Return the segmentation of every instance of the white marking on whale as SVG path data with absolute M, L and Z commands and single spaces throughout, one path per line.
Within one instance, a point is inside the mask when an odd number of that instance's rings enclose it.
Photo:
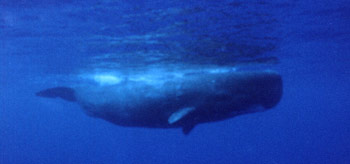
M 98 74 L 93 76 L 93 80 L 100 84 L 101 85 L 114 85 L 120 83 L 122 80 L 114 75 L 104 74 Z

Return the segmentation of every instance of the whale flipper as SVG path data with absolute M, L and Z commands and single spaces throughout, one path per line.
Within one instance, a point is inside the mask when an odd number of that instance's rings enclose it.
M 41 97 L 54 98 L 58 98 L 56 97 L 62 98 L 62 99 L 67 101 L 74 102 L 76 101 L 75 92 L 72 88 L 66 87 L 54 87 L 56 88 L 51 88 L 37 92 L 36 95 L 37 96 Z
M 191 112 L 195 110 L 195 108 L 193 107 L 185 107 L 187 108 L 183 108 L 171 114 L 171 115 L 168 119 L 168 123 L 171 124 L 172 124 L 180 120 L 184 117 Z

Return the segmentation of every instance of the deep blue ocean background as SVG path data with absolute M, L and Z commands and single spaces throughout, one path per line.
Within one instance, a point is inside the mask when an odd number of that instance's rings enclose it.
M 0 164 L 69 163 L 73 164 L 100 163 L 106 164 L 119 163 L 230 163 L 245 164 L 249 163 L 284 164 L 306 163 L 325 164 L 350 164 L 350 2 L 346 0 L 296 0 L 292 1 L 236 0 L 171 0 L 167 1 L 155 0 L 90 0 L 86 1 L 70 0 L 0 0 Z M 60 100 L 38 98 L 33 94 L 40 90 L 70 82 L 73 74 L 83 70 L 90 70 L 95 67 L 117 69 L 142 68 L 158 64 L 172 66 L 181 63 L 203 65 L 247 65 L 262 64 L 271 67 L 282 75 L 284 83 L 284 93 L 281 102 L 274 108 L 265 112 L 239 116 L 225 121 L 198 125 L 188 136 L 183 135 L 180 129 L 164 129 L 128 128 L 114 125 L 102 120 L 93 118 L 84 114 L 78 105 Z

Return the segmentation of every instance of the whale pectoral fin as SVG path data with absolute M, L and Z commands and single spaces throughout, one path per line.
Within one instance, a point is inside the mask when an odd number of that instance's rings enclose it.
M 191 112 L 195 110 L 195 108 L 193 107 L 185 107 L 187 108 L 183 108 L 171 114 L 169 118 L 168 119 L 168 123 L 171 124 L 172 124 L 180 120 Z
M 64 87 L 54 87 L 56 88 L 51 88 L 37 92 L 36 95 L 36 96 L 50 98 L 62 98 L 64 100 L 74 102 L 76 101 L 75 92 L 72 88 Z

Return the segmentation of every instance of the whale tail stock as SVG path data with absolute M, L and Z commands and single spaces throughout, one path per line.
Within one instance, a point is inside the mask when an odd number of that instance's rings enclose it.
M 36 96 L 50 98 L 62 98 L 62 99 L 67 101 L 74 102 L 76 101 L 75 92 L 72 88 L 66 87 L 53 87 L 55 88 L 51 88 L 40 91 L 35 94 Z

